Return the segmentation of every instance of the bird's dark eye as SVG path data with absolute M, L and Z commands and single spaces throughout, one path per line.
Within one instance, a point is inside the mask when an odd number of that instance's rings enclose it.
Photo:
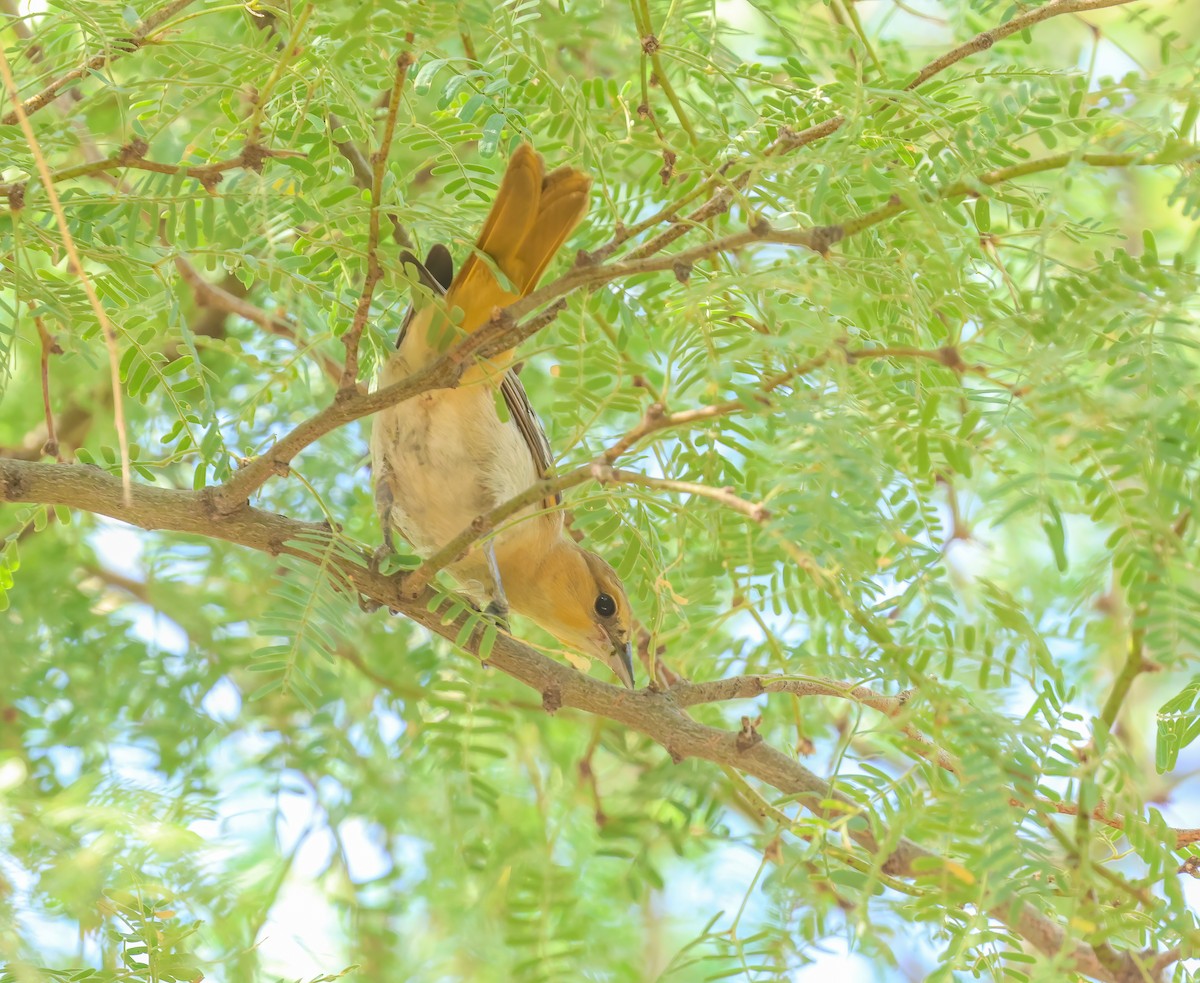
M 602 617 L 612 617 L 616 612 L 616 604 L 613 598 L 606 593 L 602 593 L 597 596 L 594 606 L 596 613 Z

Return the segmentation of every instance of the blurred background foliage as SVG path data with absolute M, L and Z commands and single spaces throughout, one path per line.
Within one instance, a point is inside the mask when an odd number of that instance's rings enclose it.
M 1027 8 L 1004 0 L 722 0 L 189 3 L 130 46 L 127 42 L 163 3 L 5 0 L 0 38 L 24 98 L 101 52 L 112 57 L 30 118 L 88 272 L 116 326 L 135 479 L 184 489 L 218 482 L 333 396 L 319 356 L 338 359 L 365 273 L 369 201 L 339 144 L 375 150 L 398 54 L 414 52 L 384 186 L 385 207 L 422 248 L 447 241 L 461 263 L 517 142 L 595 174 L 592 210 L 570 247 L 590 250 L 727 173 L 751 175 L 728 213 L 691 232 L 682 247 L 765 218 L 779 229 L 841 223 L 897 200 L 908 210 L 817 253 L 764 243 L 695 264 L 687 277 L 648 272 L 572 295 L 567 311 L 523 348 L 523 379 L 563 466 L 587 462 L 636 424 L 654 398 L 676 411 L 739 397 L 808 358 L 821 363 L 755 409 L 663 435 L 620 462 L 650 474 L 728 487 L 772 510 L 764 527 L 709 500 L 631 486 L 584 486 L 568 496 L 576 527 L 617 566 L 665 664 L 693 680 L 760 671 L 832 677 L 914 694 L 899 724 L 849 701 L 781 696 L 695 710 L 710 724 L 761 714 L 760 732 L 874 811 L 888 837 L 907 836 L 956 860 L 964 873 L 892 880 L 870 856 L 853 865 L 838 827 L 700 761 L 681 762 L 613 723 L 566 711 L 547 717 L 537 696 L 407 623 L 333 595 L 312 568 L 195 537 L 142 533 L 67 509 L 0 509 L 0 959 L 10 980 L 591 980 L 1069 978 L 1065 964 L 1035 956 L 980 912 L 1023 898 L 1090 943 L 1194 951 L 1190 847 L 1166 829 L 1195 825 L 1200 594 L 1194 509 L 1200 429 L 1196 141 L 1200 8 L 1185 0 L 1149 0 L 1045 21 L 905 91 L 922 65 Z M 62 351 L 49 356 L 49 392 L 64 458 L 119 467 L 103 336 L 67 261 L 30 148 L 17 126 L 0 126 L 0 148 L 0 454 L 37 458 L 44 439 L 38 322 Z M 348 541 L 377 544 L 363 421 L 326 436 L 260 492 L 258 505 L 299 518 L 335 520 Z M 391 345 L 410 293 L 385 221 L 384 270 L 364 345 L 364 378 Z M 278 156 L 210 179 L 96 164 L 144 141 L 144 160 L 193 167 L 238 158 L 255 137 Z M 175 260 L 292 326 L 281 335 L 199 303 Z M 767 154 L 775 139 L 843 114 L 835 134 L 789 153 Z M 1062 164 L 987 188 L 980 175 L 1059 154 Z M 1093 167 L 1081 154 L 1160 155 L 1152 166 Z M 914 730 L 959 759 L 961 776 L 926 761 Z M 1055 813 L 1058 803 L 1126 818 L 1124 830 Z M 957 180 L 980 194 L 938 199 Z M 929 355 L 951 346 L 960 365 Z

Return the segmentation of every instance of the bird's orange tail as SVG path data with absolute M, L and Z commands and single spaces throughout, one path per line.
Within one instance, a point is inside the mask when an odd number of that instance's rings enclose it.
M 542 158 L 527 144 L 521 144 L 511 158 L 473 254 L 464 263 L 445 295 L 448 309 L 461 308 L 464 314 L 458 328 L 470 334 L 488 322 L 494 309 L 509 304 L 531 292 L 559 248 L 587 211 L 591 177 L 567 165 L 545 174 Z M 486 254 L 510 283 L 502 285 L 480 253 Z

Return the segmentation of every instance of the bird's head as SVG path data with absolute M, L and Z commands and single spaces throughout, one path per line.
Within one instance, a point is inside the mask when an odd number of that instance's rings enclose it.
M 507 579 L 505 583 L 509 601 L 514 611 L 530 618 L 571 649 L 608 665 L 626 687 L 634 688 L 631 637 L 632 614 L 626 593 L 613 568 L 597 555 L 564 538 L 547 555 L 537 570 L 528 571 L 528 577 Z

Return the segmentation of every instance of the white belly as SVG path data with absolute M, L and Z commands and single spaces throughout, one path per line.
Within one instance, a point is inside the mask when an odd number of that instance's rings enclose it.
M 457 389 L 434 390 L 379 412 L 373 420 L 371 446 L 377 499 L 382 521 L 404 536 L 419 554 L 427 557 L 467 528 L 473 520 L 528 488 L 540 478 L 534 460 L 517 425 L 510 419 L 501 421 L 496 408 L 497 394 L 491 385 L 484 383 Z M 557 513 L 523 520 L 502 531 L 496 539 L 497 556 L 503 569 L 507 553 L 528 537 L 557 533 L 561 520 Z M 462 581 L 483 580 L 482 559 L 477 551 L 450 569 Z M 394 355 L 380 376 L 381 388 L 406 377 L 410 370 L 404 358 Z

